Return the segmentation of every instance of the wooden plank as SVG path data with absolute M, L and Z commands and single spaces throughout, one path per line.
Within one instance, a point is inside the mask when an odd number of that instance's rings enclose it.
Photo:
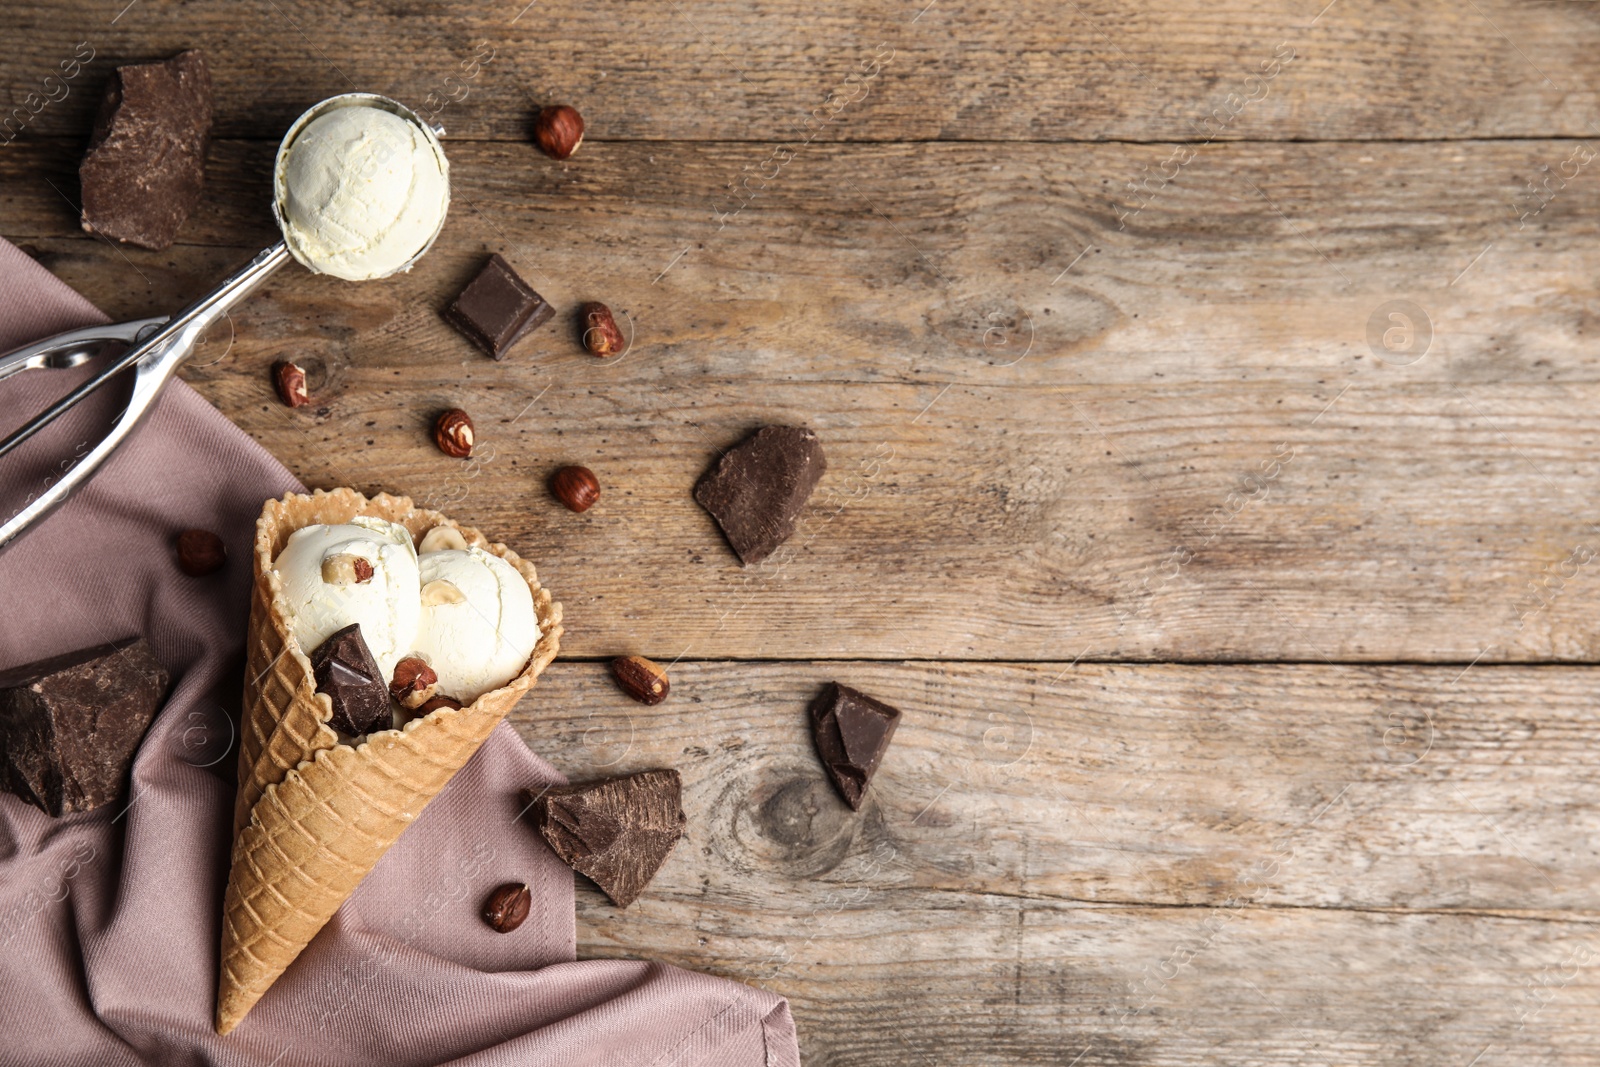
M 22 107 L 31 133 L 83 136 L 109 68 L 197 46 L 208 51 L 217 72 L 219 134 L 276 139 L 300 111 L 319 98 L 356 89 L 381 92 L 430 109 L 454 134 L 474 138 L 525 140 L 532 109 L 546 102 L 575 102 L 588 118 L 593 140 L 977 140 L 1391 139 L 1595 135 L 1589 58 L 1600 44 L 1600 28 L 1585 4 L 1352 0 L 1286 5 L 1273 0 L 1123 6 L 1105 1 L 1010 4 L 1003 11 L 917 4 L 893 7 L 857 0 L 822 7 L 793 0 L 644 7 L 617 2 L 564 6 L 526 3 L 369 5 L 351 0 L 282 0 L 246 7 L 220 0 L 175 5 L 29 1 L 7 5 L 11 43 L 0 69 L 11 107 Z M 74 54 L 96 57 L 75 79 L 46 83 Z
M 1001 160 L 983 145 L 824 145 L 739 210 L 716 191 L 750 148 L 724 145 L 598 145 L 581 169 L 557 170 L 529 146 L 450 142 L 455 203 L 439 245 L 411 274 L 379 284 L 333 284 L 291 269 L 251 302 L 239 321 L 271 328 L 277 341 L 315 344 L 341 328 L 404 333 L 405 352 L 387 344 L 384 358 L 459 362 L 475 353 L 434 314 L 490 248 L 503 252 L 561 305 L 600 295 L 628 312 L 649 350 L 610 368 L 608 380 L 658 385 L 684 374 L 790 380 L 1067 384 L 1349 380 L 1361 371 L 1409 381 L 1589 381 L 1598 368 L 1576 309 L 1592 299 L 1600 187 L 1580 145 L 1540 141 L 1449 145 L 1216 145 L 1199 151 L 1170 185 L 1157 185 L 1170 145 L 1014 145 Z M 196 294 L 215 271 L 276 238 L 269 211 L 272 146 L 231 140 L 213 146 L 207 197 L 174 248 L 157 254 L 85 239 L 75 221 L 77 146 L 61 139 L 0 152 L 0 234 L 38 250 L 45 263 L 116 315 L 150 314 Z M 1368 320 L 1395 298 L 1420 303 L 1434 334 L 1425 358 L 1381 367 L 1367 341 Z M 575 353 L 570 336 L 552 328 L 534 337 L 501 372 Z M 1569 162 L 1577 177 L 1546 199 L 1525 195 L 1527 178 Z M 1155 174 L 1144 194 L 1127 194 L 1124 181 Z
M 827 149 L 839 165 L 804 171 L 720 232 L 705 217 L 696 175 L 726 162 L 727 146 L 602 146 L 573 183 L 529 191 L 539 162 L 526 147 L 457 144 L 455 214 L 437 250 L 408 277 L 366 287 L 320 280 L 292 267 L 259 293 L 188 380 L 309 482 L 385 488 L 435 500 L 535 557 L 575 618 L 571 655 L 1056 659 L 1595 660 L 1600 651 L 1591 587 L 1596 531 L 1583 506 L 1599 474 L 1595 351 L 1587 338 L 1600 184 L 1577 180 L 1521 230 L 1504 200 L 1521 168 L 1568 148 L 1546 142 L 1436 148 L 1404 145 L 1220 146 L 1195 180 L 1150 203 L 1125 231 L 1094 203 L 1092 174 L 1126 173 L 1150 146 L 1022 146 L 1003 174 L 974 146 L 846 146 Z M 172 310 L 272 237 L 266 211 L 240 207 L 265 188 L 265 146 L 219 145 L 212 194 L 188 245 L 149 254 L 74 235 L 70 204 L 38 179 L 71 174 L 65 145 L 0 154 L 0 229 L 118 317 Z M 688 490 L 713 458 L 755 424 L 808 421 L 821 431 L 833 465 L 797 537 L 765 568 L 740 570 Z M 603 297 L 632 321 L 638 344 L 622 361 L 599 365 L 578 349 L 571 323 L 550 325 L 504 364 L 477 355 L 436 313 L 490 248 L 504 250 L 559 307 Z M 1420 301 L 1436 327 L 1428 355 L 1405 365 L 1376 359 L 1365 331 L 1388 300 Z M 435 452 L 425 434 L 432 412 L 457 404 L 478 418 L 486 461 L 466 467 Z M 601 507 L 579 519 L 552 506 L 542 482 L 566 461 L 593 466 L 606 489 Z M 270 398 L 265 371 L 281 355 L 307 364 L 319 403 L 291 414 Z M 873 194 L 831 217 L 817 207 L 843 169 Z M 1097 251 L 1053 285 L 1085 244 Z M 1034 346 L 1013 363 L 1026 321 Z
M 1416 668 L 683 662 L 673 670 L 673 696 L 657 709 L 627 703 L 595 664 L 557 662 L 513 716 L 527 742 L 574 779 L 674 765 L 684 774 L 688 832 L 643 898 L 621 913 L 579 879 L 580 956 L 653 958 L 761 984 L 791 997 L 808 1063 L 1260 1063 L 1587 1062 L 1600 1035 L 1600 941 L 1594 865 L 1600 827 L 1587 754 L 1595 748 L 1591 677 L 1581 669 L 1479 668 L 1467 671 Z M 906 715 L 862 812 L 851 815 L 824 780 L 802 726 L 804 703 L 826 678 L 843 678 L 901 706 Z
M 514 718 L 530 745 L 575 779 L 662 765 L 684 774 L 691 833 L 650 896 L 686 908 L 706 897 L 779 911 L 807 905 L 874 854 L 893 854 L 893 867 L 863 881 L 877 892 L 977 893 L 1084 902 L 1216 907 L 1246 895 L 1253 906 L 1496 912 L 1518 915 L 1600 911 L 1600 810 L 1587 756 L 1597 744 L 1590 673 L 1581 669 L 1294 666 L 683 662 L 672 668 L 673 694 L 655 710 L 634 705 L 617 691 L 600 664 L 560 661 Z M 852 816 L 822 776 L 805 727 L 805 707 L 824 681 L 836 679 L 865 689 L 906 713 L 866 809 Z

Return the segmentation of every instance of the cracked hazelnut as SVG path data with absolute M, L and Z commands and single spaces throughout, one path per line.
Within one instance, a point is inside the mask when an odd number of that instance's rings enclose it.
M 359 585 L 373 580 L 373 566 L 370 561 L 348 552 L 342 552 L 322 560 L 322 580 L 331 585 Z
M 304 370 L 289 360 L 280 360 L 274 363 L 272 371 L 275 388 L 282 403 L 291 408 L 297 408 L 310 402 Z
M 608 306 L 598 302 L 591 302 L 583 305 L 580 311 L 584 327 L 583 342 L 586 349 L 597 357 L 606 358 L 620 353 L 624 347 L 624 339 Z
M 427 531 L 418 546 L 418 554 L 446 550 L 465 550 L 468 546 L 466 541 L 458 529 L 448 526 L 439 526 Z
M 589 509 L 600 498 L 600 488 L 593 472 L 586 467 L 573 465 L 559 468 L 552 477 L 550 485 L 553 495 L 572 512 L 581 513 Z
M 580 114 L 570 106 L 560 105 L 542 108 L 536 119 L 534 133 L 536 142 L 546 154 L 557 160 L 565 160 L 577 151 L 582 142 L 584 134 L 584 123 Z
M 389 688 L 391 695 L 405 708 L 414 710 L 425 704 L 436 695 L 437 683 L 437 673 L 420 657 L 407 657 L 397 662 Z
M 475 441 L 475 435 L 472 421 L 466 413 L 459 409 L 451 409 L 441 414 L 436 421 L 434 428 L 434 439 L 437 446 L 444 453 L 455 458 L 466 458 L 471 456 Z
M 340 585 L 362 584 L 368 582 L 373 577 L 374 569 L 370 561 L 358 555 L 342 553 L 325 558 L 322 564 L 321 575 L 324 583 Z
M 420 590 L 421 604 L 425 606 L 438 606 L 464 603 L 465 598 L 459 588 L 446 579 L 437 579 L 423 585 Z

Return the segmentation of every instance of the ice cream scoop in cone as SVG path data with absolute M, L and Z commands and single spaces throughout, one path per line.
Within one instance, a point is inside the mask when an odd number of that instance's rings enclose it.
M 335 913 L 389 847 L 466 761 L 557 654 L 561 632 L 561 607 L 540 587 L 534 567 L 500 544 L 406 499 L 381 495 L 369 499 L 350 489 L 341 489 L 268 501 L 258 522 L 232 863 L 225 897 L 215 1027 L 219 1034 L 229 1033 Z M 316 691 L 308 649 L 300 648 L 278 595 L 281 583 L 273 563 L 293 532 L 311 524 L 343 524 L 360 515 L 397 522 L 418 538 L 441 525 L 457 529 L 465 542 L 506 560 L 528 581 L 540 632 L 531 656 L 516 677 L 461 708 L 439 708 L 398 728 L 372 732 L 357 746 L 342 740 L 328 723 L 334 711 L 329 697 Z

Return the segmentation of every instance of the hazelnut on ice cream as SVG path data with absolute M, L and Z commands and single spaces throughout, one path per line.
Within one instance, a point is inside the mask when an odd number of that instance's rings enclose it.
M 387 680 L 397 663 L 411 648 L 420 616 L 418 559 L 409 533 L 404 526 L 380 519 L 358 516 L 345 525 L 310 525 L 292 533 L 273 565 L 281 580 L 280 603 L 295 639 L 307 657 L 336 632 L 352 624 L 360 624 L 362 636 Z
M 307 123 L 279 153 L 275 176 L 277 207 L 287 245 L 294 258 L 315 272 L 355 281 L 382 278 L 404 269 L 431 244 L 443 224 L 449 203 L 448 165 L 435 137 L 420 122 L 377 106 L 354 104 L 326 111 Z
M 438 690 L 466 703 L 506 683 L 521 671 L 539 637 L 539 625 L 528 585 L 519 572 L 506 561 L 477 547 L 433 552 L 419 556 L 423 606 L 414 648 L 438 675 Z M 446 583 L 443 589 L 433 583 Z

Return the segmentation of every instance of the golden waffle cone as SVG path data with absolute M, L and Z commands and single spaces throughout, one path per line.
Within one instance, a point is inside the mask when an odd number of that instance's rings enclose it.
M 348 488 L 268 501 L 258 521 L 232 865 L 224 903 L 216 1024 L 218 1034 L 228 1034 L 324 925 L 383 854 L 471 755 L 555 656 L 561 633 L 561 608 L 539 584 L 534 567 L 503 546 L 432 511 L 413 507 L 409 499 L 380 495 L 370 500 Z M 400 522 L 416 537 L 441 524 L 457 528 L 467 542 L 506 559 L 525 577 L 533 594 L 541 636 L 521 675 L 462 709 L 441 709 L 407 723 L 404 729 L 374 732 L 358 748 L 341 742 L 328 724 L 332 702 L 316 690 L 308 655 L 293 638 L 276 599 L 279 583 L 271 565 L 293 531 L 310 524 L 343 524 L 359 514 Z

